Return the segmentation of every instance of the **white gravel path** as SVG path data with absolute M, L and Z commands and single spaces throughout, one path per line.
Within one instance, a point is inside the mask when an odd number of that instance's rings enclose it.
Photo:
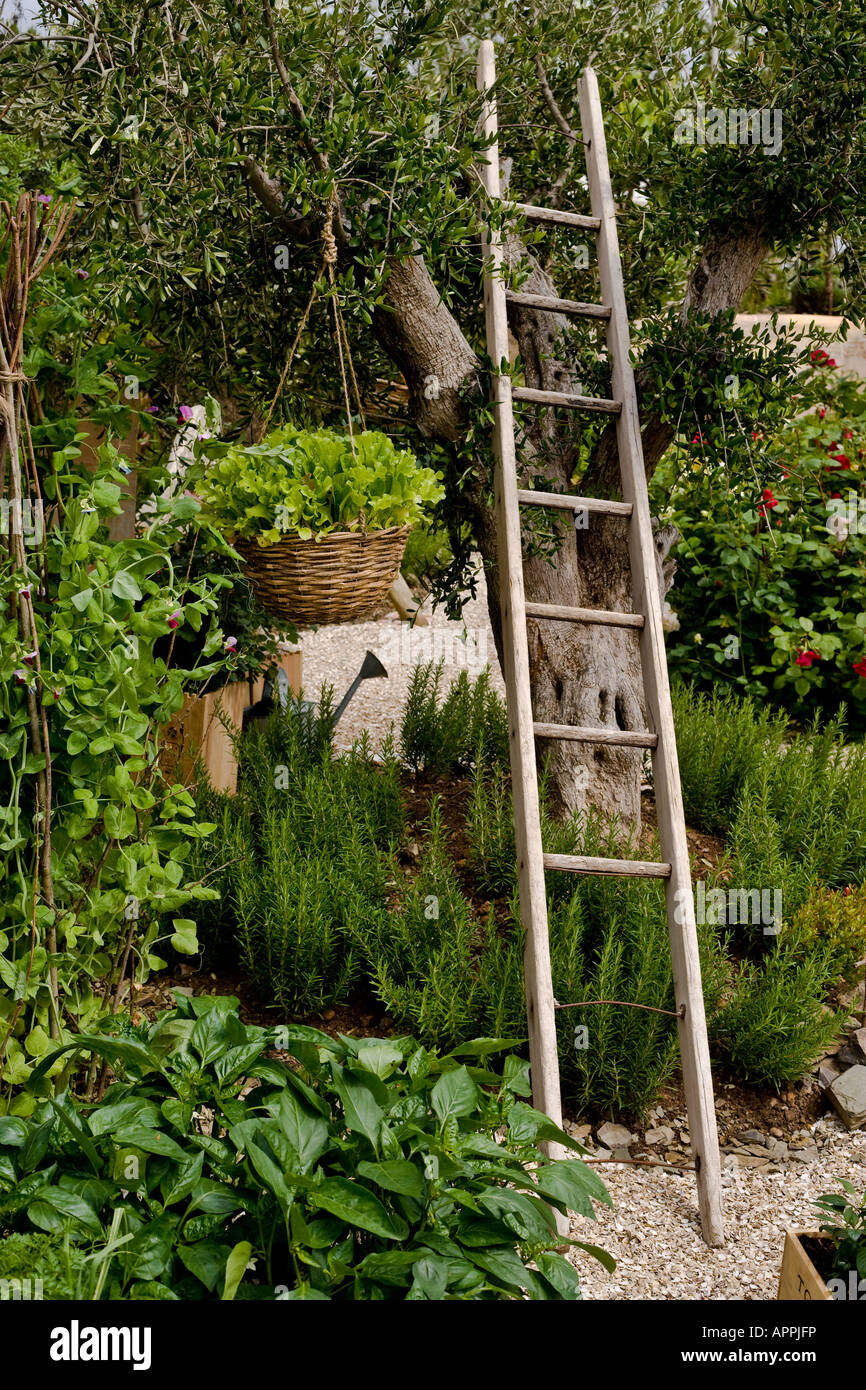
M 728 1241 L 722 1250 L 709 1250 L 700 1237 L 694 1175 L 613 1164 L 596 1166 L 614 1198 L 613 1211 L 601 1205 L 597 1224 L 582 1219 L 573 1224 L 572 1235 L 606 1248 L 619 1262 L 610 1276 L 596 1261 L 580 1253 L 574 1257 L 586 1299 L 644 1299 L 775 1300 L 785 1229 L 815 1227 L 814 1197 L 837 1189 L 834 1178 L 847 1177 L 862 1192 L 866 1187 L 866 1130 L 848 1133 L 835 1117 L 826 1116 L 818 1123 L 825 1142 L 818 1163 L 788 1163 L 777 1170 L 727 1167 L 722 1176 Z M 392 610 L 371 622 L 330 626 L 301 634 L 304 688 L 307 698 L 317 699 L 322 682 L 333 684 L 338 702 L 361 665 L 366 650 L 373 650 L 388 670 L 388 678 L 363 682 L 337 729 L 336 746 L 344 750 L 366 729 L 376 750 L 392 726 L 398 731 L 412 669 L 419 663 L 444 658 L 443 683 L 445 689 L 464 667 L 474 678 L 488 663 L 495 688 L 505 694 L 487 614 L 483 574 L 477 598 L 466 606 L 461 623 L 449 622 L 440 611 L 431 614 L 430 626 L 410 629 Z
M 775 1300 L 786 1228 L 815 1229 L 821 1219 L 810 1203 L 823 1193 L 840 1191 L 836 1178 L 847 1177 L 861 1193 L 866 1189 L 866 1130 L 848 1132 L 834 1116 L 826 1116 L 817 1125 L 826 1142 L 817 1163 L 787 1163 L 777 1171 L 730 1167 L 723 1171 L 722 1179 L 727 1238 L 725 1247 L 711 1251 L 702 1241 L 698 1221 L 695 1175 L 643 1169 L 622 1164 L 606 1164 L 595 1167 L 614 1199 L 614 1209 L 599 1204 L 597 1224 L 582 1218 L 573 1222 L 571 1236 L 600 1246 L 617 1258 L 617 1269 L 609 1275 L 598 1262 L 581 1252 L 571 1255 L 580 1275 L 584 1299 L 733 1300 Z
M 447 621 L 441 609 L 431 613 L 428 602 L 422 610 L 430 619 L 429 627 L 409 626 L 391 609 L 375 621 L 335 625 L 301 633 L 304 693 L 307 699 L 318 700 L 322 682 L 333 685 L 337 703 L 358 671 L 368 648 L 376 654 L 388 671 L 388 679 L 375 679 L 363 682 L 337 727 L 335 746 L 345 750 L 366 728 L 376 750 L 392 724 L 398 733 L 412 669 L 430 660 L 444 660 L 442 684 L 445 690 L 464 668 L 473 679 L 489 664 L 494 687 L 504 696 L 504 687 L 488 618 L 483 572 L 479 577 L 478 597 L 465 606 L 462 622 Z

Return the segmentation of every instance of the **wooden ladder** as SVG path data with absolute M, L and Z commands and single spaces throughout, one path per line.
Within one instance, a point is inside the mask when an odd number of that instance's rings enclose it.
M 495 367 L 508 366 L 508 303 L 604 322 L 612 376 L 612 400 L 513 386 L 507 371 L 494 372 L 496 478 L 495 502 L 512 779 L 521 915 L 526 937 L 525 981 L 534 1105 L 561 1126 L 561 1103 L 556 1024 L 548 932 L 545 871 L 664 878 L 683 1074 L 703 1236 L 710 1246 L 724 1243 L 719 1153 L 690 868 L 662 625 L 662 611 L 630 348 L 629 329 L 598 85 L 592 68 L 586 69 L 579 83 L 579 102 L 592 216 L 523 204 L 517 208 L 528 220 L 594 232 L 596 239 L 602 305 L 513 292 L 506 289 L 501 233 L 488 227 L 483 235 L 487 348 Z M 662 863 L 543 853 L 535 749 L 535 737 L 651 749 Z M 652 732 L 534 723 L 531 701 L 526 618 L 544 621 L 594 623 L 631 629 L 638 633 L 644 691 Z M 625 613 L 525 602 L 523 578 L 520 507 L 547 507 L 627 518 L 634 613 Z M 615 415 L 623 502 L 522 490 L 518 486 L 512 400 Z M 501 199 L 493 42 L 485 39 L 480 46 L 477 83 L 484 97 L 483 130 L 489 141 L 488 162 L 479 172 L 490 203 Z

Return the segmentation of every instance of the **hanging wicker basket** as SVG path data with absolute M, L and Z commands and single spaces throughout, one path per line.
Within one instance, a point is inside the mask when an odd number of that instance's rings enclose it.
M 368 614 L 383 601 L 399 572 L 410 527 L 406 526 L 366 532 L 333 532 L 317 540 L 286 537 L 273 546 L 260 547 L 255 541 L 236 539 L 233 546 L 246 562 L 246 573 L 260 606 L 276 616 L 299 625 L 324 625 L 352 621 Z

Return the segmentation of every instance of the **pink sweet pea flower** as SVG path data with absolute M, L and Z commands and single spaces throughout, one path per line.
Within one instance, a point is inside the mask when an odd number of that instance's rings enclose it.
M 226 640 L 224 649 L 228 652 L 234 652 L 237 650 L 238 642 L 236 637 L 230 635 Z
M 193 413 L 192 408 L 186 405 L 182 405 L 178 407 L 178 414 L 179 420 L 185 423 L 191 421 Z
M 172 613 L 168 619 L 168 627 L 172 630 L 177 628 L 182 617 L 182 610 L 179 609 Z

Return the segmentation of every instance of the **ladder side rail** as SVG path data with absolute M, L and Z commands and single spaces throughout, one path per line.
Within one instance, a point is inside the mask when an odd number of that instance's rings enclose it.
M 533 1104 L 561 1128 L 562 1120 L 555 1008 L 552 981 L 528 653 L 511 382 L 509 375 L 494 372 L 493 395 L 495 409 L 494 446 L 496 457 L 495 498 L 498 562 L 518 874 L 521 917 L 525 933 L 525 979 Z M 485 315 L 488 352 L 496 366 L 508 358 L 507 305 L 502 271 L 504 258 L 499 231 L 483 229 Z M 487 163 L 479 170 L 487 197 L 493 202 L 501 197 L 495 97 L 487 95 L 483 107 L 483 131 L 491 140 Z M 494 45 L 487 39 L 479 45 L 478 88 L 484 94 L 495 82 Z M 546 1145 L 550 1157 L 561 1157 L 561 1145 Z
M 662 858 L 672 866 L 666 892 L 671 953 L 678 1008 L 685 1004 L 685 1016 L 678 1024 L 683 1074 L 693 1151 L 695 1156 L 702 1230 L 707 1243 L 716 1247 L 724 1242 L 719 1151 L 690 868 L 665 651 L 661 607 L 634 379 L 630 358 L 630 340 L 600 100 L 595 73 L 587 67 L 579 83 L 580 110 L 592 212 L 601 221 L 597 241 L 600 283 L 604 300 L 612 308 L 606 331 L 612 374 L 612 395 L 623 403 L 616 427 L 624 499 L 633 505 L 629 542 L 634 602 L 646 620 L 640 632 L 641 665 L 651 727 L 660 740 L 654 756 L 654 778 Z

